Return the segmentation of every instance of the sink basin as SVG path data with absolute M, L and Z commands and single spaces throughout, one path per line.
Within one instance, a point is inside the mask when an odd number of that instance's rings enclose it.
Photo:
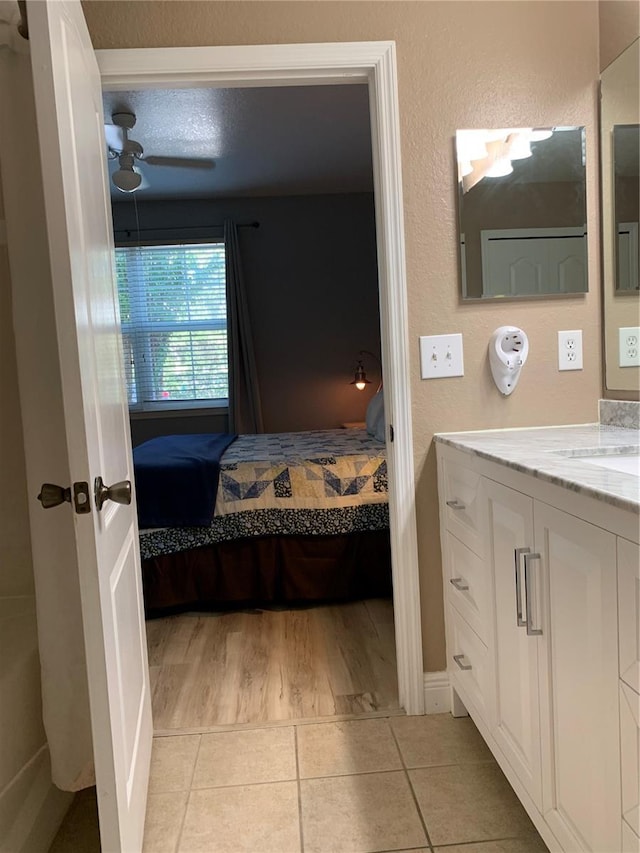
M 621 454 L 575 457 L 586 463 L 603 468 L 633 475 L 640 477 L 640 455 L 637 453 L 633 454 Z
M 640 477 L 640 447 L 636 444 L 627 444 L 614 446 L 601 446 L 590 448 L 576 448 L 554 451 L 554 455 L 561 456 L 603 468 Z

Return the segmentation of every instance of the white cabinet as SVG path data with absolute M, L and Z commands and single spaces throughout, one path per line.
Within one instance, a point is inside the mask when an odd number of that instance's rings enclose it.
M 640 588 L 638 544 L 616 536 L 615 515 L 588 498 L 466 453 L 438 444 L 443 555 L 446 587 L 447 656 L 451 685 L 471 714 L 549 847 L 554 851 L 605 853 L 632 850 L 639 853 L 640 747 L 638 679 Z M 455 483 L 473 484 L 473 523 L 462 526 L 447 504 Z M 454 577 L 470 578 L 467 599 L 448 582 Z M 470 546 L 457 538 L 463 534 L 474 549 L 470 557 Z
M 624 853 L 640 853 L 640 628 L 640 563 L 637 545 L 625 539 L 618 537 L 618 586 L 619 644 L 620 707 L 622 802 L 622 829 Z
M 540 600 L 542 634 L 540 638 L 540 698 L 542 746 L 544 758 L 543 816 L 565 850 L 612 851 L 620 849 L 620 787 L 617 642 L 616 544 L 614 535 L 536 500 L 534 504 L 534 540 L 539 559 L 534 560 L 537 574 L 529 584 Z
M 442 545 L 444 555 L 447 641 L 447 657 L 451 684 L 464 696 L 467 704 L 473 706 L 477 718 L 488 721 L 492 714 L 491 707 L 493 696 L 493 663 L 488 651 L 491 617 L 491 594 L 486 562 L 483 557 L 484 539 L 482 534 L 483 522 L 481 516 L 483 501 L 480 476 L 462 460 L 449 459 L 439 465 L 439 488 L 441 497 Z
M 441 466 L 441 479 L 442 487 L 440 491 L 443 496 L 443 506 L 442 510 L 446 528 L 455 536 L 477 554 L 482 554 L 482 539 L 480 529 L 481 525 L 479 516 L 481 503 L 479 491 L 481 476 L 467 464 L 466 460 L 456 461 L 450 459 Z
M 640 697 L 628 685 L 620 681 L 620 718 L 622 773 L 622 808 L 623 830 L 625 823 L 629 831 L 627 835 L 631 838 L 635 835 L 636 839 L 640 839 L 640 813 L 639 808 L 640 792 Z M 640 849 L 640 843 L 636 842 L 635 853 Z
M 624 538 L 618 538 L 618 587 L 620 634 L 619 654 L 620 658 L 620 678 L 636 692 L 640 694 L 640 626 L 639 622 L 640 606 L 640 562 L 638 558 L 638 546 Z
M 493 651 L 496 664 L 495 713 L 492 728 L 494 737 L 537 807 L 542 811 L 542 775 L 538 686 L 539 681 L 538 662 L 539 636 L 527 633 L 524 590 L 523 557 L 533 549 L 533 502 L 531 498 L 487 479 L 485 486 L 487 505 L 487 558 L 493 569 L 494 593 L 495 598 Z

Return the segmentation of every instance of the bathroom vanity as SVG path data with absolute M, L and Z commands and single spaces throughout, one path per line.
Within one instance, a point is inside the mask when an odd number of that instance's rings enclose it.
M 454 714 L 469 713 L 551 851 L 640 852 L 640 705 L 640 566 L 639 529 L 640 486 L 637 430 L 595 425 L 444 434 L 436 436 L 447 641 L 447 663 Z

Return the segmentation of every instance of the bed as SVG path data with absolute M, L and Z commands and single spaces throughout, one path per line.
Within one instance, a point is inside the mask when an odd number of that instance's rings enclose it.
M 215 610 L 241 606 L 284 605 L 391 595 L 391 567 L 389 537 L 387 468 L 384 443 L 369 435 L 365 429 L 341 429 L 304 432 L 237 436 L 220 455 L 218 483 L 211 521 L 192 525 L 182 523 L 150 528 L 141 526 L 140 539 L 146 612 L 149 617 L 184 610 Z M 136 484 L 141 475 L 136 465 Z

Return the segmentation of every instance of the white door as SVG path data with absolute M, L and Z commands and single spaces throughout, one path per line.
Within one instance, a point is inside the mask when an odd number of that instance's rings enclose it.
M 28 3 L 30 40 L 61 374 L 69 461 L 69 484 L 88 483 L 91 512 L 74 514 L 81 592 L 102 845 L 104 853 L 141 851 L 152 739 L 152 726 L 135 503 L 128 505 L 108 500 L 99 512 L 93 495 L 95 478 L 101 477 L 107 485 L 133 478 L 117 301 L 112 262 L 113 246 L 107 190 L 100 74 L 78 0 Z
M 539 704 L 538 699 L 538 635 L 527 634 L 523 562 L 525 553 L 533 551 L 533 502 L 530 497 L 486 479 L 485 487 L 488 515 L 488 534 L 487 553 L 489 562 L 493 566 L 495 591 L 494 636 L 496 679 L 495 719 L 492 728 L 494 737 L 537 807 L 542 809 L 542 789 Z
M 621 850 L 620 757 L 618 708 L 618 647 L 615 537 L 610 533 L 536 500 L 534 504 L 535 547 L 538 554 L 532 583 L 534 595 L 540 603 L 540 674 L 541 719 L 547 721 L 541 732 L 543 748 L 543 816 L 564 850 L 599 852 Z

